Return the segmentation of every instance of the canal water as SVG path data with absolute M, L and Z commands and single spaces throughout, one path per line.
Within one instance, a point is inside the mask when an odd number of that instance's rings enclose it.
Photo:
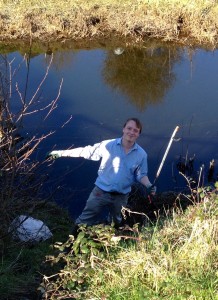
M 106 49 L 70 50 L 32 56 L 30 60 L 23 60 L 23 56 L 18 52 L 9 53 L 8 59 L 12 61 L 11 66 L 16 71 L 11 86 L 17 85 L 28 103 L 41 83 L 41 87 L 34 100 L 38 102 L 32 107 L 40 112 L 24 117 L 22 130 L 24 135 L 43 134 L 54 132 L 40 144 L 35 153 L 35 158 L 43 161 L 48 151 L 90 145 L 102 140 L 120 137 L 125 120 L 130 117 L 136 117 L 140 119 L 143 125 L 143 130 L 138 142 L 146 151 L 148 155 L 149 175 L 150 181 L 153 182 L 174 129 L 179 125 L 179 130 L 172 144 L 159 177 L 156 183 L 158 192 L 173 190 L 180 191 L 184 189 L 187 183 L 179 172 L 184 165 L 186 176 L 198 178 L 202 168 L 201 181 L 206 185 L 210 161 L 214 159 L 216 165 L 218 159 L 218 52 L 199 49 L 193 49 L 186 47 L 145 45 L 145 47 L 135 48 Z M 76 217 L 81 211 L 96 179 L 99 162 L 89 161 L 79 158 L 62 158 L 46 165 L 45 171 L 50 179 L 46 189 L 51 190 L 58 188 L 56 200 L 64 204 L 69 210 L 72 216 Z M 21 106 L 14 87 L 14 96 L 13 104 L 14 110 L 18 110 Z M 41 109 L 53 100 L 53 108 L 47 117 L 48 110 Z M 46 80 L 42 82 L 50 61 L 51 65 Z M 214 181 L 217 175 L 215 167 Z

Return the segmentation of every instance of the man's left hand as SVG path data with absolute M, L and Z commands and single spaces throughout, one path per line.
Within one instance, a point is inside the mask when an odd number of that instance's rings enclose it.
M 157 187 L 152 185 L 152 186 L 147 189 L 148 193 L 148 194 L 155 195 L 157 190 Z

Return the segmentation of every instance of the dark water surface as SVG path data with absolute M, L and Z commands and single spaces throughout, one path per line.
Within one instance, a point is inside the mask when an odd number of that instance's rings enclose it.
M 42 112 L 25 118 L 24 129 L 30 135 L 36 132 L 43 133 L 55 131 L 53 135 L 46 139 L 37 150 L 37 158 L 43 160 L 48 151 L 88 145 L 103 140 L 122 136 L 122 125 L 128 117 L 137 117 L 143 122 L 143 131 L 138 142 L 148 153 L 149 173 L 149 179 L 153 181 L 172 133 L 178 124 L 180 129 L 176 137 L 178 141 L 173 142 L 157 183 L 158 191 L 179 190 L 184 187 L 184 181 L 177 168 L 177 164 L 180 160 L 184 163 L 194 156 L 194 174 L 198 176 L 200 166 L 205 165 L 203 174 L 206 182 L 209 163 L 213 158 L 217 164 L 218 155 L 218 52 L 176 47 L 161 47 L 147 46 L 139 49 L 135 48 L 127 49 L 120 55 L 116 55 L 113 50 L 100 49 L 59 52 L 54 53 L 51 67 L 47 78 L 41 89 L 39 101 L 50 101 L 56 98 L 62 78 L 63 80 L 60 97 L 57 103 L 57 107 L 44 122 L 45 112 Z M 78 158 L 61 158 L 46 168 L 50 178 L 50 190 L 58 184 L 60 187 L 59 200 L 64 202 L 73 216 L 77 216 L 81 211 L 92 188 L 95 180 L 99 162 L 88 161 Z M 30 58 L 29 66 L 27 98 L 34 93 L 45 73 L 46 68 L 52 56 L 43 54 Z M 22 92 L 25 86 L 27 65 L 22 64 L 17 76 L 17 80 Z M 17 66 L 22 60 L 22 56 L 16 52 L 10 54 L 10 59 L 14 58 L 13 67 Z M 16 100 L 13 104 L 15 108 L 20 106 Z M 54 181 L 59 178 L 58 183 Z

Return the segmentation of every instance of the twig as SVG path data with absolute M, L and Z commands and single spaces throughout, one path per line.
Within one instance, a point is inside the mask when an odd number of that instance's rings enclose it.
M 61 127 L 62 128 L 68 123 L 69 123 L 72 118 L 72 114 L 70 117 Z
M 61 88 L 62 88 L 63 81 L 63 77 L 61 80 L 61 82 L 59 86 L 58 94 L 56 98 L 56 99 L 53 100 L 51 104 L 51 107 L 49 111 L 44 119 L 45 120 L 56 107 L 57 106 L 55 106 L 58 100 L 59 100 Z

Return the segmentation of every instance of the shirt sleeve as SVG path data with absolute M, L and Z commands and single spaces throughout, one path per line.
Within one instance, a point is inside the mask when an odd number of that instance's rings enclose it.
M 83 157 L 83 158 L 91 160 L 96 161 L 100 160 L 102 156 L 101 153 L 101 143 L 97 143 L 92 146 L 88 145 L 89 146 L 81 147 L 77 148 L 68 150 L 63 150 L 62 155 L 60 156 L 67 157 Z
M 144 155 L 144 156 L 141 161 L 141 162 L 137 168 L 136 171 L 136 180 L 139 182 L 141 182 L 141 179 L 145 176 L 147 176 L 148 172 L 147 156 L 148 155 Z

